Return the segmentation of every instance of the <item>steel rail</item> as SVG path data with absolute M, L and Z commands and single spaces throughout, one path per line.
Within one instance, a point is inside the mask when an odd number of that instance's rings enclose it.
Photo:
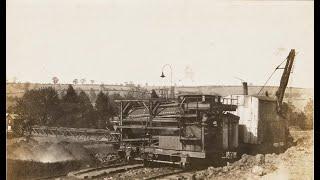
M 100 167 L 87 169 L 78 171 L 75 171 L 68 173 L 68 177 L 72 177 L 80 179 L 89 179 L 101 177 L 110 174 L 117 173 L 125 171 L 132 169 L 142 168 L 145 166 L 142 164 L 137 164 L 119 163 L 121 164 L 117 164 L 106 166 Z
M 159 175 L 152 176 L 147 178 L 144 178 L 144 180 L 152 180 L 159 179 L 174 175 L 187 172 L 191 172 L 194 170 L 186 169 L 183 169 L 173 172 L 164 173 Z

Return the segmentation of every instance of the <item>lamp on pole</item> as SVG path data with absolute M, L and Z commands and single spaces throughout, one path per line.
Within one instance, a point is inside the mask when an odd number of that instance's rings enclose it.
M 169 67 L 170 69 L 170 79 L 171 93 L 172 98 L 174 98 L 174 94 L 172 93 L 174 93 L 172 83 L 172 68 L 170 64 L 165 64 L 162 68 L 162 73 L 160 77 L 162 78 L 166 77 L 164 74 L 164 69 L 165 67 Z

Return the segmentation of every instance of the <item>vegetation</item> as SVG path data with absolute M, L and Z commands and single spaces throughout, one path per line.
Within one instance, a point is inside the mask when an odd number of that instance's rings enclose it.
M 134 98 L 133 94 L 130 92 L 123 97 L 119 94 L 110 95 L 101 91 L 96 95 L 94 91 L 89 92 L 91 99 L 95 99 L 93 104 L 88 95 L 82 89 L 78 95 L 71 84 L 69 86 L 65 94 L 59 95 L 54 88 L 50 87 L 28 90 L 21 98 L 17 98 L 17 103 L 10 110 L 11 113 L 17 114 L 17 118 L 14 120 L 12 129 L 16 136 L 20 136 L 29 132 L 31 126 L 37 125 L 44 126 L 70 127 L 79 128 L 99 128 L 112 127 L 110 121 L 113 117 L 117 115 L 118 111 L 116 103 L 113 101 L 116 99 L 122 99 L 126 97 Z
M 309 99 L 308 103 L 307 104 L 304 109 L 305 117 L 306 115 L 306 122 L 305 124 L 306 128 L 312 129 L 313 127 L 313 120 L 314 108 L 314 104 L 312 99 Z
M 91 101 L 91 102 L 95 102 L 97 98 L 97 96 L 94 89 L 92 88 L 91 87 L 89 93 L 89 97 Z
M 33 125 L 47 125 L 53 122 L 51 120 L 57 119 L 59 114 L 59 100 L 57 92 L 51 87 L 49 88 L 43 88 L 36 90 L 31 90 L 26 92 L 23 97 L 17 100 L 17 104 L 13 107 L 12 111 L 19 116 L 14 122 L 13 130 L 16 135 L 21 135 Z
M 289 126 L 296 126 L 301 128 L 302 129 L 312 129 L 313 127 L 313 101 L 314 100 L 310 99 L 309 100 L 303 111 L 298 111 L 296 107 L 291 103 L 284 103 L 284 110 L 286 114 L 286 116 L 289 121 Z

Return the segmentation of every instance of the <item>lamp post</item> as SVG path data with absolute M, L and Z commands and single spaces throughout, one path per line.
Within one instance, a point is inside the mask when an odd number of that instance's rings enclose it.
M 164 71 L 163 71 L 165 67 L 169 67 L 170 69 L 170 81 L 171 93 L 171 97 L 174 98 L 174 92 L 172 84 L 172 68 L 170 64 L 165 64 L 162 68 L 162 73 L 160 77 L 163 78 L 167 76 L 164 75 Z

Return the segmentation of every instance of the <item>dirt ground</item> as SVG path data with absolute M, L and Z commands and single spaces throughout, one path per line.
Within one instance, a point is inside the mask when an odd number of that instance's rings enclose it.
M 111 144 L 107 144 L 99 142 L 76 141 L 72 141 L 60 140 L 56 138 L 44 137 L 31 137 L 28 141 L 24 138 L 19 138 L 11 139 L 7 140 L 7 159 L 16 160 L 25 160 L 48 163 L 55 162 L 74 160 L 80 160 L 86 162 L 90 165 L 93 163 L 103 163 L 108 157 L 113 155 L 112 153 L 116 153 L 115 149 Z
M 226 166 L 217 168 L 211 167 L 205 170 L 197 172 L 192 175 L 192 179 L 219 179 L 223 180 L 228 179 L 264 179 L 268 180 L 275 179 L 284 180 L 288 179 L 297 180 L 309 180 L 313 179 L 314 158 L 313 145 L 313 131 L 302 131 L 292 130 L 291 133 L 297 145 L 289 148 L 283 153 L 279 154 L 259 154 L 255 156 L 245 155 L 238 161 L 230 164 Z
M 228 179 L 284 179 L 303 180 L 313 179 L 314 156 L 313 147 L 313 131 L 301 131 L 292 129 L 291 134 L 296 144 L 288 149 L 283 153 L 279 154 L 274 154 L 242 155 L 240 160 L 223 167 L 208 167 L 207 169 L 195 172 L 189 172 L 164 178 L 166 179 L 190 179 L 194 180 L 219 179 L 223 180 Z M 91 166 L 100 165 L 107 162 L 111 162 L 118 157 L 109 153 L 115 150 L 109 145 L 104 144 L 55 141 L 49 142 L 43 139 L 31 139 L 28 143 L 23 139 L 15 139 L 8 142 L 8 159 L 28 160 L 46 163 L 49 162 L 64 162 L 72 160 L 82 160 L 84 166 Z M 173 172 L 177 168 L 163 167 L 151 168 L 149 167 L 140 169 L 127 171 L 122 173 L 105 176 L 98 179 L 140 179 L 165 172 Z
M 210 179 L 224 180 L 228 179 L 235 180 L 247 180 L 264 179 L 269 180 L 273 179 L 286 180 L 306 180 L 313 179 L 314 170 L 313 169 L 314 165 L 313 150 L 313 131 L 306 131 L 292 130 L 291 134 L 293 137 L 296 145 L 289 148 L 283 153 L 279 154 L 269 154 L 245 155 L 247 154 L 242 155 L 241 159 L 233 163 L 228 163 L 228 165 L 223 167 L 209 167 L 204 170 L 193 172 L 187 172 L 162 178 L 168 180 L 182 180 L 186 179 L 195 180 L 212 180 Z M 172 172 L 177 169 L 166 167 L 160 168 L 147 168 L 132 170 L 118 174 L 113 175 L 109 175 L 103 178 L 98 178 L 101 179 L 107 180 L 124 179 L 141 179 L 166 172 Z
M 8 175 L 9 179 L 22 179 L 44 177 L 59 174 L 59 175 L 66 174 L 70 171 L 90 167 L 95 167 L 110 163 L 118 159 L 116 152 L 112 145 L 98 142 L 86 142 L 66 141 L 65 139 L 61 139 L 46 137 L 31 137 L 28 141 L 24 138 L 7 139 L 7 151 Z M 38 172 L 40 168 L 41 172 Z

